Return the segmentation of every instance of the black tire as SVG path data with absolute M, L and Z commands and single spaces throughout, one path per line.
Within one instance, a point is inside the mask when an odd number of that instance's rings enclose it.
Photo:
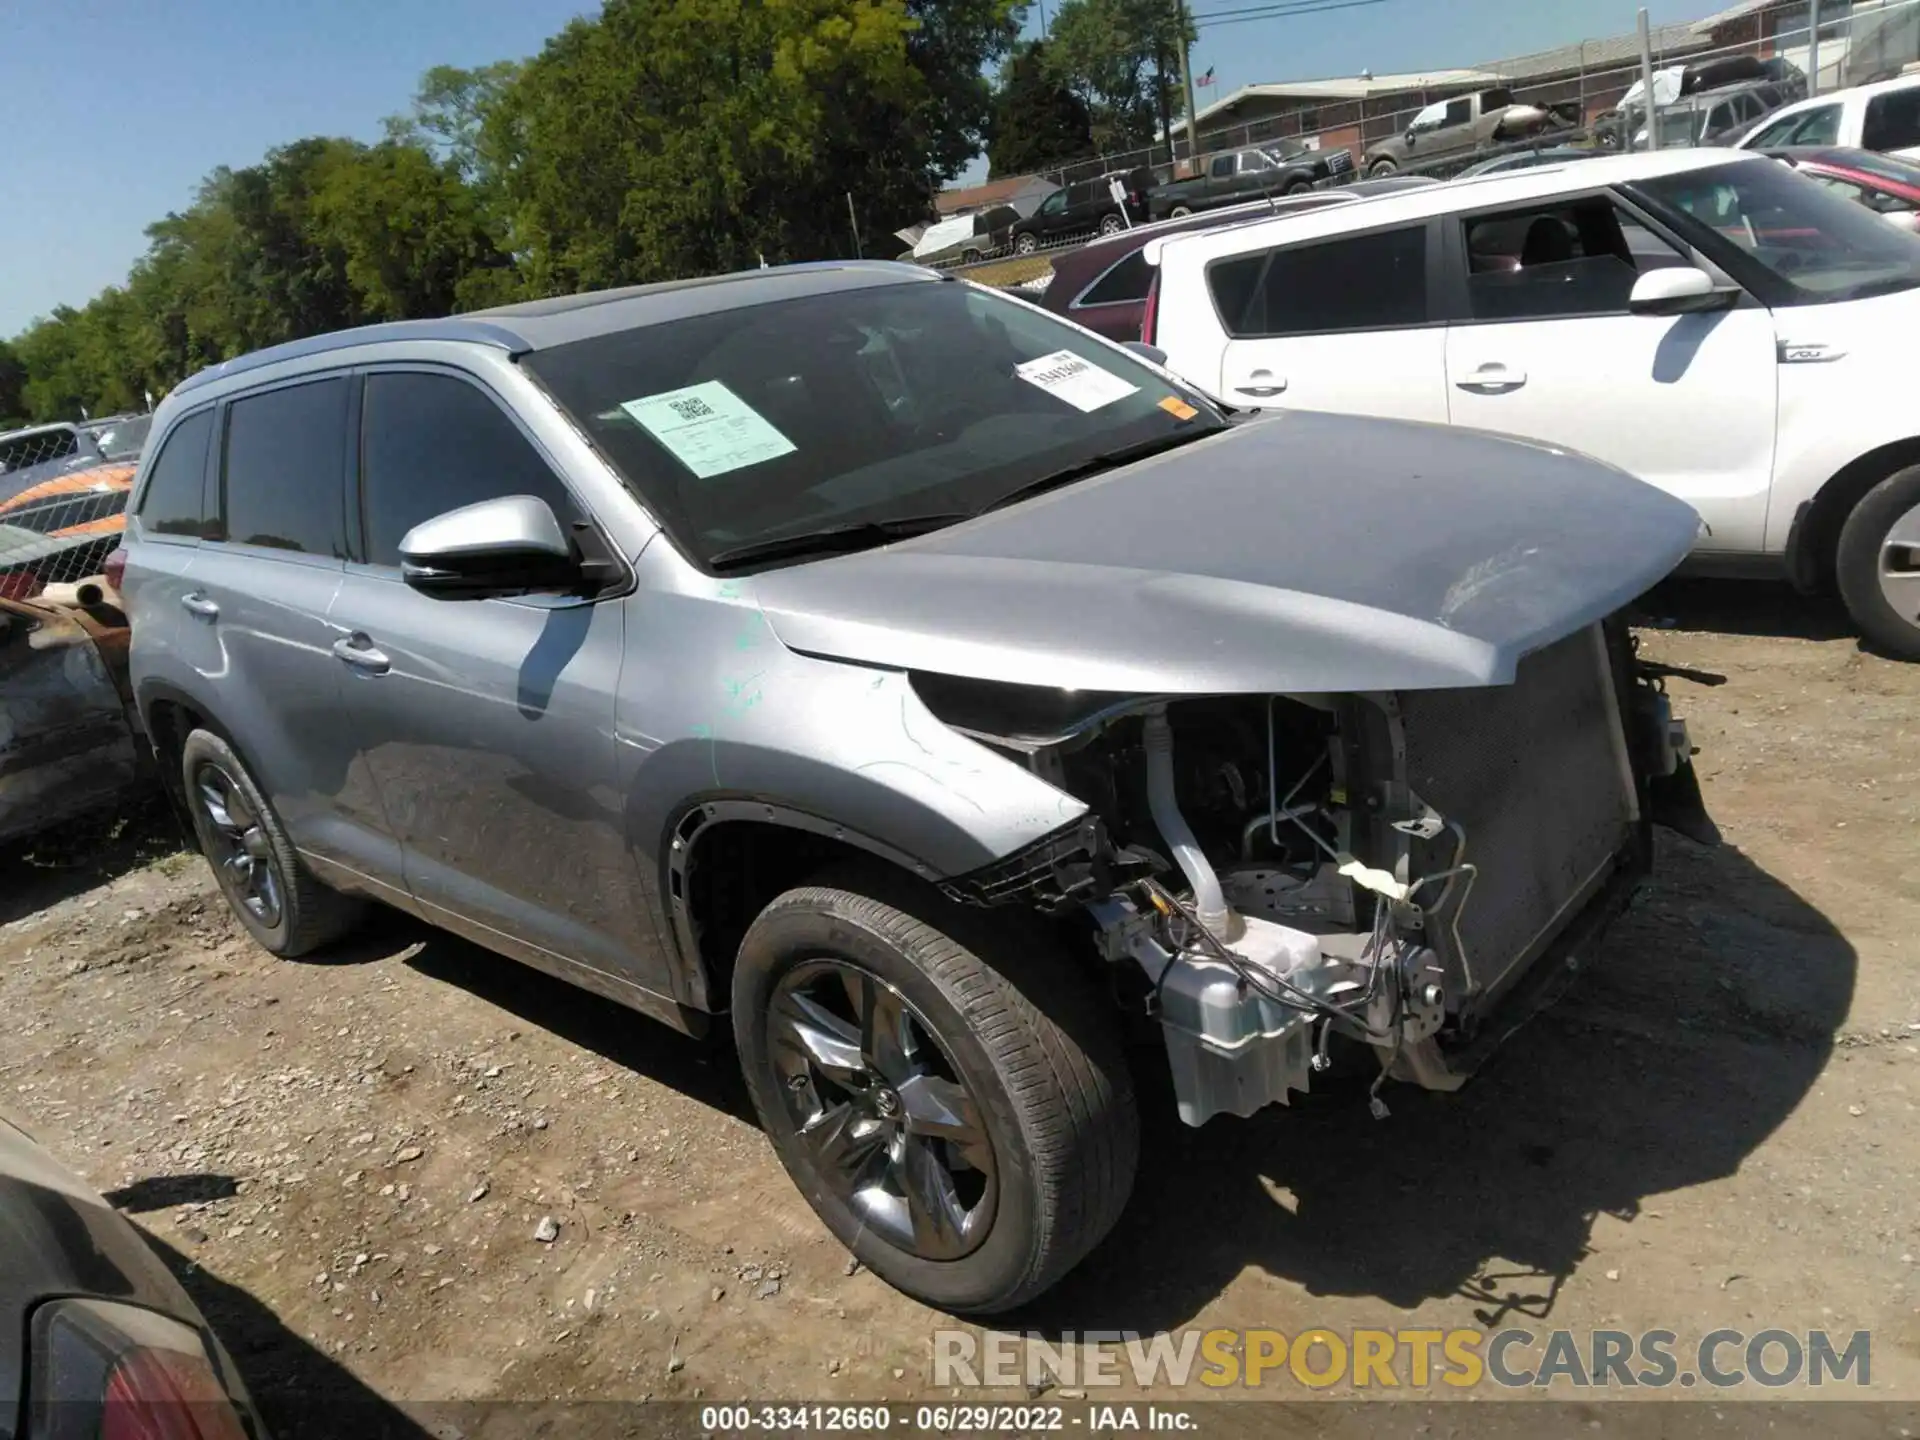
M 1192 208 L 1184 204 L 1177 204 L 1168 211 L 1168 218 L 1177 219 L 1191 216 L 1194 212 Z
M 1108 236 L 1120 233 L 1126 224 L 1123 219 L 1117 212 L 1105 216 L 1100 220 L 1099 233 L 1103 236 Z
M 287 959 L 308 953 L 345 933 L 361 917 L 363 903 L 325 887 L 302 863 L 279 818 L 242 761 L 224 737 L 205 729 L 196 729 L 188 735 L 181 749 L 181 771 L 186 801 L 199 844 L 236 919 L 268 952 Z M 206 786 L 216 784 L 215 775 L 225 782 L 228 816 L 239 823 L 251 851 L 245 879 L 221 859 L 236 844 L 212 814 Z M 254 866 L 266 866 L 278 896 L 270 914 L 248 902 Z M 244 817 L 231 806 L 235 799 L 246 809 Z
M 1290 196 L 1295 196 L 1310 193 L 1314 188 L 1312 182 L 1302 179 L 1288 185 L 1284 193 Z
M 1369 168 L 1368 173 L 1371 178 L 1378 178 L 1391 175 L 1397 172 L 1398 166 L 1392 159 L 1382 158 L 1373 162 Z
M 1032 233 L 1023 233 L 1014 240 L 1014 249 L 1016 253 L 1023 256 L 1035 253 L 1038 248 L 1038 240 Z
M 1841 530 L 1836 553 L 1836 579 L 1841 596 L 1856 625 L 1874 646 L 1894 658 L 1920 662 L 1920 613 L 1897 609 L 1881 584 L 1883 557 L 1896 526 L 1920 508 L 1920 464 L 1896 472 L 1875 485 L 1852 510 Z M 1920 573 L 1916 573 L 1915 586 L 1920 588 Z M 1910 539 L 1903 527 L 1901 538 Z
M 923 886 L 873 869 L 836 870 L 774 899 L 753 923 L 742 942 L 731 988 L 735 1036 L 750 1093 L 777 1154 L 817 1214 L 860 1260 L 895 1288 L 947 1312 L 986 1314 L 1017 1307 L 1046 1291 L 1088 1254 L 1118 1220 L 1132 1187 L 1139 1147 L 1137 1110 L 1109 1000 L 1043 935 L 1006 917 L 961 908 Z M 964 1093 L 990 1142 L 989 1221 L 964 1255 L 931 1259 L 891 1239 L 840 1190 L 854 1181 L 831 1182 L 793 1111 L 818 1105 L 824 1116 L 830 1091 L 853 1105 L 859 1096 L 815 1081 L 792 1047 L 777 1050 L 772 1011 L 800 980 L 824 967 L 852 970 L 903 1001 Z M 877 1141 L 876 1162 L 905 1151 L 912 1126 L 902 1117 L 898 1140 Z M 881 1066 L 870 1062 L 872 1094 L 882 1099 Z

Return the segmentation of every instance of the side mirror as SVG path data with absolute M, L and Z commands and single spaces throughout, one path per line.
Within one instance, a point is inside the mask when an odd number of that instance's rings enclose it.
M 539 498 L 522 495 L 488 500 L 449 511 L 416 525 L 401 540 L 402 578 L 409 587 L 435 598 L 464 599 L 574 588 L 582 581 L 582 566 L 551 508 Z
M 1158 347 L 1138 340 L 1124 342 L 1125 347 L 1155 365 L 1165 368 L 1168 361 L 1167 353 Z
M 1709 275 L 1697 268 L 1689 266 L 1670 266 L 1652 270 L 1639 276 L 1630 293 L 1627 309 L 1635 315 L 1672 316 L 1723 308 L 1732 302 L 1735 293 L 1718 289 Z
M 1405 142 L 1409 147 L 1415 146 L 1418 132 L 1415 128 L 1410 127 L 1404 136 Z

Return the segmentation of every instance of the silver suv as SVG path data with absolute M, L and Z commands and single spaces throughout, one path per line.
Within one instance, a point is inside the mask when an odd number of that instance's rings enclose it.
M 823 1222 L 879 1275 L 927 1302 L 963 1313 L 1010 1308 L 1056 1282 L 1109 1231 L 1129 1194 L 1139 1143 L 1126 1040 L 1143 1037 L 1188 1123 L 1284 1101 L 1343 1050 L 1387 1078 L 1450 1089 L 1633 887 L 1662 807 L 1704 833 L 1684 735 L 1614 615 L 1686 554 L 1698 525 L 1690 508 L 1615 470 L 1550 448 L 1405 423 L 1228 411 L 1143 357 L 1009 297 L 904 265 L 842 263 L 595 294 L 318 337 L 227 362 L 182 384 L 158 410 L 121 556 L 139 711 L 235 914 L 267 950 L 293 956 L 342 934 L 367 900 L 392 905 L 696 1035 L 725 1015 L 770 1141 Z

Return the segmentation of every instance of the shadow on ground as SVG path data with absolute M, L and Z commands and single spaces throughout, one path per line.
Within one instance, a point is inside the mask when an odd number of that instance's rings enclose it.
M 125 873 L 175 854 L 192 857 L 192 844 L 168 804 L 157 793 L 128 801 L 123 809 L 82 817 L 38 836 L 0 846 L 0 924 L 9 924 L 108 882 Z
M 225 1282 L 153 1234 L 143 1232 L 144 1238 L 190 1296 L 231 1354 L 270 1434 L 277 1440 L 335 1440 L 344 1435 L 359 1440 L 429 1440 L 432 1434 L 360 1381 L 352 1372 L 288 1328 L 271 1309 L 245 1289 Z
M 384 953 L 391 954 L 408 926 L 419 947 L 406 962 L 427 976 L 461 988 L 630 1072 L 675 1090 L 732 1117 L 758 1125 L 722 1017 L 709 1039 L 694 1039 L 619 1004 L 470 943 L 395 914 Z
M 1644 596 L 1633 607 L 1634 622 L 1647 628 L 1820 641 L 1857 639 L 1858 632 L 1836 595 L 1803 596 L 1783 581 L 1749 581 L 1688 577 L 1668 580 Z
M 1825 1067 L 1854 990 L 1856 954 L 1821 914 L 1730 846 L 1708 850 L 1662 835 L 1659 878 L 1615 926 L 1572 991 L 1499 1050 L 1467 1088 L 1448 1096 L 1389 1085 L 1390 1118 L 1370 1120 L 1361 1088 L 1329 1088 L 1243 1121 L 1221 1117 L 1197 1131 L 1180 1126 L 1164 1096 L 1150 1110 L 1140 1181 L 1117 1232 L 1018 1323 L 1045 1330 L 1162 1330 L 1188 1323 L 1246 1268 L 1262 1270 L 1320 1296 L 1374 1297 L 1398 1308 L 1463 1295 L 1485 1327 L 1545 1317 L 1587 1250 L 1593 1222 L 1603 1212 L 1631 1220 L 1652 1197 L 1730 1175 L 1796 1108 Z

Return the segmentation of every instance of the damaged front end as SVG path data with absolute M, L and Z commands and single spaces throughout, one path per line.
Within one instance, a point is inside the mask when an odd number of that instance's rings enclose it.
M 1717 839 L 1701 805 L 1684 724 L 1673 718 L 1659 669 L 1636 661 L 1624 625 L 1613 620 L 1587 626 L 1523 658 L 1511 685 L 1352 694 L 1196 697 L 1095 695 L 917 673 L 914 688 L 944 722 L 1015 759 L 1090 808 L 1076 823 L 945 886 L 958 900 L 1090 917 L 1100 953 L 1119 967 L 1164 1038 L 1183 1120 L 1196 1125 L 1221 1112 L 1244 1116 L 1306 1088 L 1338 1036 L 1373 1048 L 1381 1066 L 1372 1101 L 1388 1076 L 1442 1091 L 1458 1086 L 1501 1039 L 1566 985 L 1598 931 L 1626 902 L 1651 861 L 1650 824 L 1667 823 L 1703 842 Z

